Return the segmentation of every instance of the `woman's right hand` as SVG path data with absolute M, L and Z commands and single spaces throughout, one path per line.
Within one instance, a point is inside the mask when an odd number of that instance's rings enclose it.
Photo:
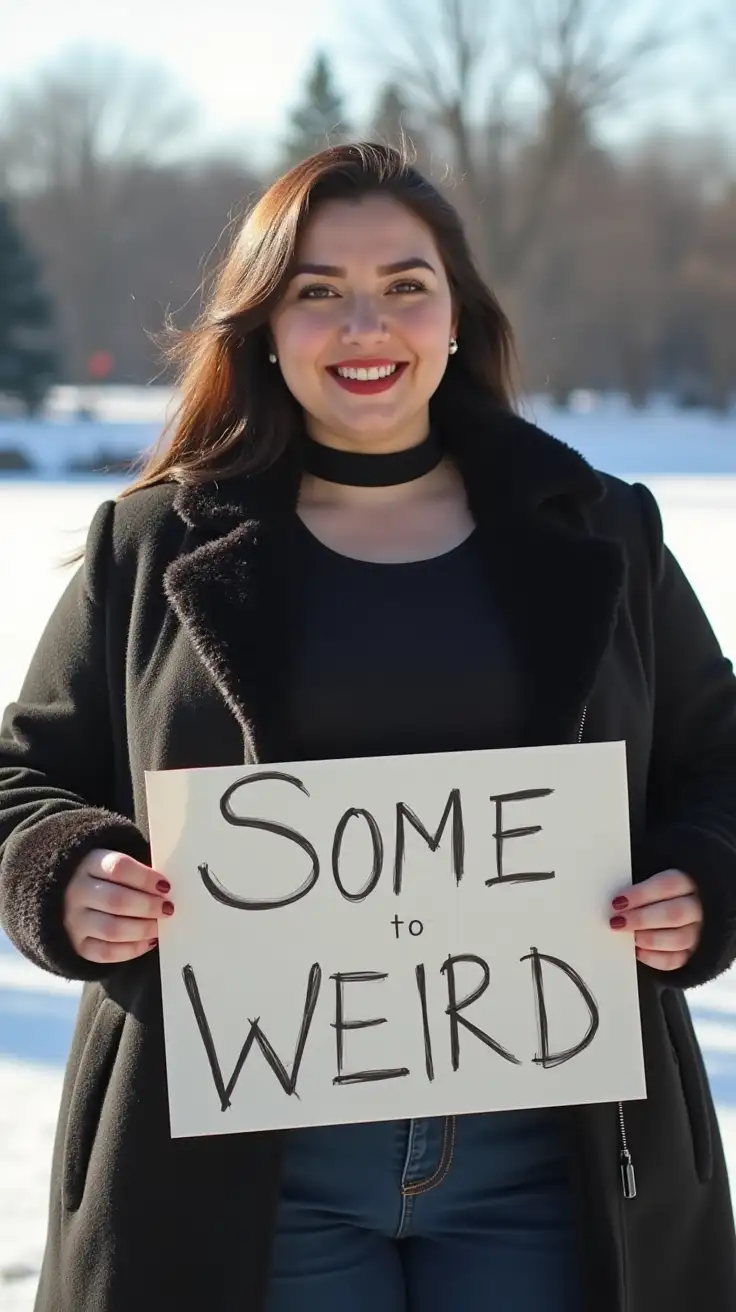
M 170 884 L 163 876 L 124 853 L 97 848 L 84 857 L 73 874 L 65 893 L 63 925 L 78 956 L 96 963 L 118 963 L 141 956 L 158 944 L 158 918 L 173 914 L 173 904 L 168 898 Z

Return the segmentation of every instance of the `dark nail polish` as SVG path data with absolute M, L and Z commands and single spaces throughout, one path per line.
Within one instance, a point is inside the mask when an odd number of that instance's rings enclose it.
M 173 903 L 169 901 L 165 901 L 162 906 L 162 911 L 164 916 L 169 916 L 173 915 L 174 911 L 174 907 Z
M 624 896 L 619 896 L 613 899 L 612 904 L 613 908 L 619 911 L 627 909 L 629 904 L 628 899 Z
M 163 879 L 156 884 L 156 889 L 158 893 L 165 894 L 170 892 L 171 886 L 167 880 Z
M 153 948 L 158 946 L 158 939 L 153 939 L 149 941 L 149 947 Z
M 609 922 L 612 929 L 622 929 L 626 927 L 626 918 L 622 916 L 614 916 Z

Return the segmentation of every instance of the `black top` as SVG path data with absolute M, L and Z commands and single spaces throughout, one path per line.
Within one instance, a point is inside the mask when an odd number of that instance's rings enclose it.
M 283 708 L 296 759 L 325 759 L 508 747 L 518 742 L 520 715 L 518 676 L 506 625 L 481 566 L 475 533 L 453 550 L 432 559 L 405 563 L 373 563 L 346 557 L 323 544 L 300 522 L 299 533 L 300 561 L 293 663 Z

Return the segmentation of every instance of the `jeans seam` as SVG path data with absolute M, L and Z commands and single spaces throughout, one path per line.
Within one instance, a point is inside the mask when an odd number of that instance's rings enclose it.
M 399 1222 L 396 1232 L 396 1238 L 400 1238 L 407 1228 L 411 1220 L 412 1207 L 411 1200 L 406 1194 L 404 1188 L 404 1183 L 411 1164 L 415 1133 L 415 1123 L 412 1119 L 409 1124 L 405 1154 L 401 1177 L 400 1189 L 401 1207 Z
M 445 1118 L 442 1149 L 439 1163 L 433 1175 L 423 1180 L 407 1184 L 402 1184 L 402 1195 L 406 1198 L 421 1195 L 439 1186 L 446 1177 L 449 1171 L 453 1160 L 455 1140 L 456 1122 L 455 1117 Z

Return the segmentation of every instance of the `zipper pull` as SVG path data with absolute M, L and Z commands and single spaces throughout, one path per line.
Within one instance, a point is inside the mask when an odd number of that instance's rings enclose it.
M 623 1194 L 625 1199 L 630 1200 L 635 1198 L 637 1194 L 636 1180 L 635 1171 L 631 1155 L 628 1150 L 622 1150 L 620 1157 L 620 1166 Z

